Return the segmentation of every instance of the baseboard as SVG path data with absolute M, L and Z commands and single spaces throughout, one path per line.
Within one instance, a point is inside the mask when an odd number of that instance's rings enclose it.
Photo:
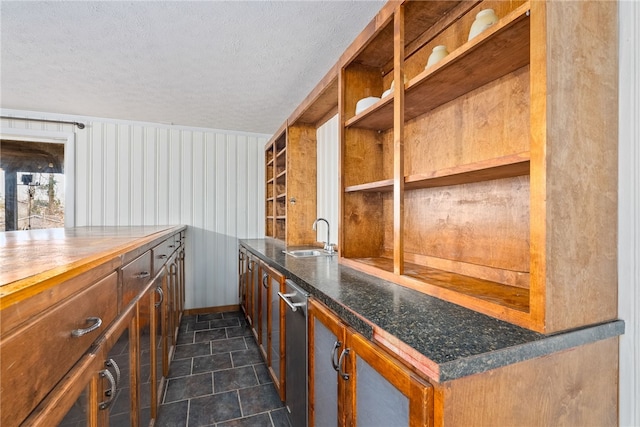
M 232 305 L 213 307 L 200 308 L 190 309 L 185 309 L 184 312 L 185 315 L 190 315 L 207 314 L 221 312 L 240 311 L 240 304 L 235 304 L 237 305 Z

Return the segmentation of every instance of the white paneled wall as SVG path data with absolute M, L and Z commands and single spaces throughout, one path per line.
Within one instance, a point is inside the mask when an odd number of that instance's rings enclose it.
M 338 244 L 339 188 L 339 147 L 338 116 L 336 115 L 331 119 L 317 129 L 317 217 L 321 217 L 327 219 L 331 225 L 330 232 L 331 243 Z M 317 240 L 322 242 L 326 240 L 326 231 L 324 224 L 318 224 Z
M 620 340 L 620 426 L 640 426 L 640 121 L 640 50 L 640 1 L 620 1 L 619 6 L 620 61 L 619 71 L 620 81 L 619 118 L 619 191 L 618 202 L 619 248 L 618 253 L 619 269 L 618 315 L 625 321 L 625 333 Z
M 75 131 L 75 226 L 152 225 L 187 224 L 187 309 L 237 304 L 237 238 L 259 238 L 264 236 L 264 183 L 264 147 L 269 135 L 92 118 L 66 117 L 56 115 L 3 109 L 2 115 L 80 121 L 86 124 L 84 131 L 68 125 L 55 125 L 3 120 L 2 129 L 24 129 L 25 135 L 31 131 Z

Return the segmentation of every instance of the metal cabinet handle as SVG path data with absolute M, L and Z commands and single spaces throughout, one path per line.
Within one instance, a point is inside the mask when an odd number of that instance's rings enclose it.
M 293 312 L 295 312 L 299 309 L 297 308 L 305 306 L 305 302 L 296 303 L 294 303 L 288 299 L 297 295 L 297 293 L 282 294 L 281 292 L 277 292 L 278 296 L 288 305 Z
M 161 287 L 159 286 L 157 286 L 155 291 L 160 295 L 160 301 L 156 302 L 155 305 L 156 308 L 160 306 L 164 300 L 164 293 Z
M 137 279 L 141 279 L 145 278 L 150 277 L 150 272 L 146 271 L 143 271 L 133 276 Z
M 340 355 L 338 363 L 338 371 L 341 377 L 345 380 L 349 380 L 350 376 L 349 374 L 343 371 L 343 367 L 344 357 L 348 355 L 350 351 L 350 349 L 349 348 L 345 348 Z
M 331 361 L 333 369 L 334 369 L 337 373 L 339 369 L 338 365 L 338 362 L 336 361 L 337 349 L 341 347 L 342 345 L 343 344 L 339 341 L 335 341 L 334 346 L 331 353 Z
M 176 246 L 174 245 L 168 245 L 168 248 L 173 248 Z
M 86 320 L 87 323 L 92 323 L 93 321 L 93 324 L 87 328 L 83 329 L 75 329 L 71 331 L 71 335 L 74 337 L 80 337 L 96 330 L 100 327 L 102 323 L 102 319 L 98 317 L 88 317 Z
M 115 399 L 117 392 L 117 387 L 115 379 L 111 373 L 108 369 L 104 369 L 99 373 L 102 378 L 106 377 L 110 384 L 110 389 L 105 392 L 105 395 L 109 398 L 104 401 L 99 403 L 99 409 L 104 410 L 108 408 L 112 404 Z
M 269 286 L 266 282 L 267 277 L 268 279 L 268 274 L 265 273 L 263 274 L 262 283 L 265 288 L 268 288 Z
M 157 258 L 162 259 L 166 259 L 168 256 L 165 254 L 161 254 L 157 256 L 159 257 Z
M 106 362 L 105 360 L 105 365 L 107 368 L 113 367 L 116 375 L 115 377 L 115 381 L 116 387 L 118 387 L 120 383 L 121 377 L 121 371 L 115 360 L 110 358 Z

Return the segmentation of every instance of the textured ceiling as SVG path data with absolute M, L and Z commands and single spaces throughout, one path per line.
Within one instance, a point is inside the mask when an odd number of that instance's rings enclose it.
M 4 108 L 141 121 L 265 133 L 273 133 L 336 62 L 340 55 L 383 5 L 381 1 L 135 1 L 48 1 L 42 2 L 1 0 L 0 5 L 0 106 Z

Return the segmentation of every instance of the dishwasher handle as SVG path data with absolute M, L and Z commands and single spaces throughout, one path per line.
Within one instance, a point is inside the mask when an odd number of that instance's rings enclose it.
M 288 305 L 293 312 L 296 312 L 298 309 L 298 307 L 303 307 L 307 304 L 303 302 L 298 303 L 294 303 L 288 299 L 290 298 L 297 295 L 297 293 L 290 293 L 284 294 L 280 292 L 277 292 L 278 296 Z

